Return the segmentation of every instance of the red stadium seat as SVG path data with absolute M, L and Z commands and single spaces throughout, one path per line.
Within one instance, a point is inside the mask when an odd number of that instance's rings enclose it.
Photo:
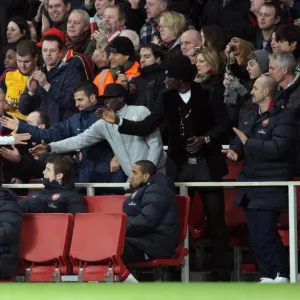
M 158 267 L 169 266 L 181 266 L 186 255 L 188 255 L 189 251 L 188 249 L 183 247 L 183 243 L 186 237 L 187 233 L 189 216 L 190 208 L 190 198 L 186 196 L 176 196 L 178 204 L 179 217 L 180 227 L 180 231 L 178 241 L 178 246 L 174 258 L 168 259 L 160 259 L 150 260 L 142 262 L 138 262 L 133 264 L 128 265 L 128 267 L 139 268 L 150 268 L 154 269 Z
M 21 263 L 26 269 L 26 280 L 34 282 L 61 281 L 61 274 L 71 274 L 71 266 L 68 260 L 68 254 L 72 232 L 73 218 L 72 214 L 24 214 L 21 232 Z
M 223 180 L 228 181 L 235 181 L 238 175 L 243 164 L 243 162 L 237 162 L 227 161 L 228 170 L 228 174 L 223 177 Z
M 122 263 L 121 256 L 124 250 L 124 245 L 126 230 L 127 218 L 125 214 L 119 213 L 109 214 L 90 213 L 86 214 L 77 214 L 75 218 L 73 234 L 70 252 L 70 257 L 73 267 L 73 272 L 78 275 L 78 281 L 116 281 L 116 275 L 119 275 Z
M 85 197 L 87 212 L 92 213 L 122 213 L 123 211 L 123 203 L 127 197 L 123 195 L 118 195 L 114 196 L 87 196 Z

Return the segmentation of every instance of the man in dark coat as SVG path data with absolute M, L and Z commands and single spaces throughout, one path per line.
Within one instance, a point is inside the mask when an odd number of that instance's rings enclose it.
M 27 82 L 27 87 L 24 93 L 20 95 L 19 109 L 21 113 L 27 115 L 36 109 L 45 112 L 49 116 L 51 125 L 62 121 L 74 114 L 75 110 L 73 95 L 74 91 L 80 83 L 81 77 L 76 66 L 71 66 L 67 63 L 62 61 L 62 57 L 61 57 L 64 46 L 60 38 L 54 35 L 50 35 L 43 38 L 42 51 L 45 64 L 40 70 L 35 70 Z
M 228 150 L 223 150 L 229 159 L 235 161 L 241 160 L 245 161 L 237 180 L 242 181 L 288 181 L 292 179 L 294 174 L 294 165 L 296 158 L 296 149 L 298 134 L 296 123 L 293 114 L 289 109 L 274 105 L 274 99 L 277 88 L 277 82 L 273 77 L 261 75 L 255 82 L 251 92 L 253 104 L 257 104 L 254 110 L 250 113 L 245 114 L 243 122 L 239 129 L 233 128 L 237 136 Z M 288 282 L 289 273 L 288 262 L 288 255 L 283 246 L 277 230 L 277 223 L 281 212 L 288 209 L 288 187 L 245 187 L 237 189 L 236 204 L 243 207 L 250 236 L 251 245 L 255 255 L 259 270 L 262 274 L 261 283 L 281 283 Z
M 169 89 L 161 95 L 161 100 L 157 102 L 155 110 L 141 122 L 132 122 L 128 120 L 115 118 L 111 111 L 99 112 L 99 116 L 108 122 L 119 124 L 119 131 L 126 134 L 145 135 L 157 128 L 165 117 L 170 134 L 168 150 L 168 172 L 174 179 L 185 182 L 218 181 L 228 172 L 224 156 L 220 153 L 222 140 L 229 130 L 230 122 L 225 110 L 209 102 L 209 90 L 203 90 L 199 84 L 193 82 L 195 76 L 194 69 L 188 57 L 184 56 L 179 56 L 167 66 L 166 76 L 166 84 Z M 224 207 L 223 190 L 219 188 L 204 188 L 199 189 L 207 218 L 212 244 L 212 261 L 213 267 L 212 280 L 230 280 L 230 267 L 229 252 L 224 215 Z M 191 190 L 190 196 L 193 197 L 195 190 Z
M 18 203 L 22 213 L 69 213 L 73 214 L 85 212 L 85 203 L 83 198 L 80 194 L 76 192 L 73 180 L 73 162 L 71 158 L 66 156 L 52 155 L 47 158 L 47 163 L 44 172 L 44 182 L 45 189 L 31 193 L 24 199 L 18 201 Z
M 22 219 L 21 212 L 18 206 L 18 198 L 16 194 L 8 189 L 0 188 L 0 280 L 8 280 L 14 276 L 18 270 L 19 266 L 20 248 L 20 239 L 21 227 Z M 2 184 L 2 170 L 0 173 L 0 187 Z
M 296 72 L 296 61 L 293 54 L 289 52 L 284 51 L 282 52 L 272 54 L 270 58 L 269 71 L 269 75 L 273 77 L 278 83 L 279 87 L 276 94 L 276 104 L 285 106 L 292 111 L 295 117 L 298 126 L 299 134 L 300 139 L 300 74 Z M 300 176 L 300 142 L 297 147 L 297 152 L 296 171 L 296 176 Z
M 248 15 L 250 7 L 250 0 L 210 0 L 206 2 L 203 11 L 203 17 L 201 21 L 201 26 L 206 25 L 217 25 L 223 28 L 229 35 L 236 30 L 236 28 L 244 29 L 250 26 L 250 22 L 248 18 Z
M 130 183 L 131 187 L 135 192 L 125 200 L 123 207 L 123 211 L 128 218 L 125 247 L 123 258 L 124 263 L 126 264 L 147 259 L 166 258 L 171 258 L 175 254 L 175 250 L 178 244 L 179 228 L 179 219 L 177 202 L 175 196 L 175 187 L 173 182 L 162 173 L 156 173 L 156 167 L 151 161 L 143 160 L 135 163 L 132 168 L 132 174 Z

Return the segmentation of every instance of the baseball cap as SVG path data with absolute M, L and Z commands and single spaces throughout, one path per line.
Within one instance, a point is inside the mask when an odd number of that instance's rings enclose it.
M 60 30 L 56 28 L 50 28 L 50 29 L 46 31 L 43 33 L 41 41 L 37 43 L 37 46 L 41 48 L 42 46 L 43 39 L 45 36 L 54 35 L 58 37 L 64 44 L 66 40 L 66 36 L 65 33 Z

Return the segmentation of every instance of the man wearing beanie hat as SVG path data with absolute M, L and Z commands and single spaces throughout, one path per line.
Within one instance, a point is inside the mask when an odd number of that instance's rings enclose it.
M 270 53 L 265 50 L 256 50 L 252 52 L 248 58 L 247 69 L 250 79 L 254 80 L 263 74 L 268 72 L 269 64 L 269 57 Z
M 119 125 L 119 131 L 125 134 L 140 135 L 145 136 L 157 128 L 165 118 L 170 132 L 168 152 L 169 161 L 167 167 L 169 175 L 175 180 L 186 182 L 220 181 L 227 172 L 225 158 L 220 154 L 222 138 L 228 133 L 230 125 L 226 111 L 209 105 L 209 94 L 199 84 L 194 82 L 195 70 L 188 57 L 180 55 L 167 64 L 165 84 L 168 90 L 161 94 L 160 98 L 155 104 L 154 111 L 141 122 L 134 122 L 116 117 L 112 111 L 105 111 L 101 117 L 106 121 L 115 123 Z M 230 265 L 229 252 L 224 214 L 224 201 L 221 188 L 203 189 L 199 188 L 208 221 L 212 245 L 212 267 L 213 275 L 212 280 L 223 281 L 230 280 Z
M 121 36 L 123 37 L 118 37 L 113 40 L 110 45 L 109 53 L 110 69 L 105 69 L 98 74 L 94 80 L 94 83 L 98 88 L 99 95 L 103 95 L 105 87 L 110 83 L 116 83 L 123 84 L 123 81 L 130 81 L 132 78 L 140 75 L 139 68 L 140 66 L 138 62 L 134 60 L 135 50 L 132 42 L 129 38 Z

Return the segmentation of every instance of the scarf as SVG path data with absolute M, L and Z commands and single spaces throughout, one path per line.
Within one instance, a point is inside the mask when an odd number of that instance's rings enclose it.
M 119 67 L 115 67 L 117 68 L 110 68 L 110 71 L 112 76 L 114 80 L 115 81 L 116 81 L 118 77 L 117 72 L 120 71 Z M 133 66 L 134 62 L 130 61 L 128 61 L 124 64 L 124 68 L 125 72 L 127 71 Z
M 108 39 L 108 41 L 109 43 L 113 41 L 116 37 L 118 37 L 121 33 L 126 27 L 124 26 L 120 26 L 117 30 L 112 33 L 107 35 Z
M 66 35 L 66 40 L 65 45 L 68 50 L 72 49 L 73 50 L 76 52 L 82 52 L 78 50 L 83 46 L 83 45 L 87 39 L 88 39 L 90 34 L 89 30 L 82 35 L 78 41 L 72 41 L 68 35 Z

